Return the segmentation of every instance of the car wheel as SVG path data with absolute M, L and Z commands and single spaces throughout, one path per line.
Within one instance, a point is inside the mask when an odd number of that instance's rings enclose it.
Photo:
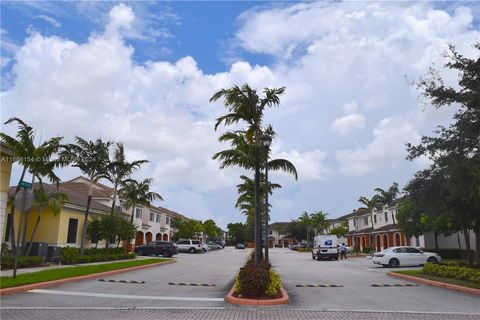
M 162 255 L 164 257 L 171 257 L 171 254 L 169 252 L 165 251 L 164 251 Z
M 196 253 L 196 250 L 194 248 L 190 248 L 189 251 L 189 253 Z
M 321 259 L 320 255 L 317 254 L 317 260 L 320 261 Z
M 394 268 L 398 267 L 400 264 L 398 259 L 394 258 L 390 260 L 389 263 L 389 267 Z
M 316 260 L 315 259 L 315 257 L 313 253 L 312 254 L 312 259 Z
M 427 262 L 432 263 L 438 263 L 438 261 L 436 257 L 429 257 L 427 260 Z
M 141 256 L 145 255 L 144 254 L 144 251 L 140 249 L 140 250 L 137 251 L 137 254 Z
M 335 258 L 336 261 L 339 259 L 337 255 Z

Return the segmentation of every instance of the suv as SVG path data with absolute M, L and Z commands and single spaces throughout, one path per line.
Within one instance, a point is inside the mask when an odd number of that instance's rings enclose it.
M 165 257 L 170 257 L 178 253 L 176 244 L 172 242 L 164 241 L 154 241 L 144 245 L 140 245 L 135 248 L 134 252 L 139 255 L 161 255 Z
M 179 252 L 186 252 L 193 253 L 200 252 L 204 252 L 206 251 L 204 247 L 201 242 L 202 241 L 189 239 L 187 240 L 179 240 L 177 243 L 177 247 Z

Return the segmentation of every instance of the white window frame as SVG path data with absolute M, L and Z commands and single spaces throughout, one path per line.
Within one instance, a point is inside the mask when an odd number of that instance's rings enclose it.
M 160 223 L 160 214 L 156 214 L 155 221 L 156 223 Z
M 150 212 L 149 215 L 149 221 L 153 222 L 155 218 L 155 213 L 154 212 Z
M 170 221 L 170 217 L 167 216 L 166 219 L 166 225 L 170 225 L 171 219 Z
M 363 224 L 366 226 L 368 226 L 368 216 L 365 216 L 364 219 Z
M 136 208 L 135 211 L 135 218 L 138 219 L 142 219 L 143 215 L 143 211 L 142 208 Z
M 388 222 L 388 212 L 384 212 L 385 223 L 386 222 Z

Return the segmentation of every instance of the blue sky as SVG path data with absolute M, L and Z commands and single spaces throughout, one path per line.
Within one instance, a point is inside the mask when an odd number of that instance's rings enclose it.
M 77 135 L 91 139 L 99 137 L 124 142 L 130 159 L 147 158 L 152 162 L 136 174 L 138 178 L 153 177 L 155 190 L 165 198 L 164 206 L 198 219 L 214 218 L 221 226 L 244 219 L 233 207 L 238 176 L 245 173 L 238 169 L 219 170 L 211 155 L 225 147 L 215 140 L 220 133 L 213 130 L 214 119 L 226 111 L 220 103 L 209 104 L 208 100 L 216 90 L 236 84 L 250 83 L 255 88 L 287 86 L 280 108 L 266 111 L 265 122 L 273 124 L 278 136 L 272 147 L 274 156 L 289 159 L 298 167 L 299 181 L 284 174 L 272 173 L 272 179 L 284 186 L 271 197 L 273 221 L 287 221 L 297 217 L 304 211 L 322 210 L 335 217 L 348 213 L 359 206 L 357 200 L 361 195 L 371 196 L 375 187 L 387 188 L 396 180 L 402 187 L 415 172 L 428 164 L 428 158 L 412 162 L 405 160 L 405 142 L 417 143 L 422 134 L 430 134 L 435 125 L 448 123 L 454 108 L 436 111 L 423 104 L 410 81 L 420 78 L 432 65 L 440 67 L 445 61 L 442 55 L 450 42 L 468 57 L 478 55 L 471 45 L 479 39 L 479 5 L 474 2 L 190 2 L 3 2 L 1 8 L 2 123 L 11 116 L 19 116 L 47 136 L 62 135 L 68 143 Z M 70 168 L 59 173 L 63 179 L 71 179 L 80 173 Z M 446 82 L 454 83 L 457 75 L 441 70 Z M 2 126 L 2 131 L 13 133 L 14 127 Z M 14 168 L 14 180 L 18 175 L 18 168 Z

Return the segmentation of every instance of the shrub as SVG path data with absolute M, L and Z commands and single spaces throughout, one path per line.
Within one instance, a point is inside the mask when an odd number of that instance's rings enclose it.
M 270 266 L 264 263 L 260 263 L 255 266 L 254 259 L 250 259 L 244 267 L 240 269 L 238 276 L 239 282 L 239 288 L 238 292 L 244 296 L 249 297 L 258 297 L 265 296 L 266 289 L 267 289 L 270 283 L 270 274 L 269 272 Z
M 270 297 L 276 296 L 281 287 L 281 280 L 279 274 L 274 271 L 270 269 L 269 274 L 270 272 L 270 282 L 267 288 L 266 287 L 265 295 L 266 295 Z
M 1 257 L 11 255 L 11 251 L 8 247 L 7 243 L 2 243 L 1 246 L 1 250 L 0 255 Z
M 466 259 L 467 254 L 467 250 L 461 249 L 447 249 L 441 248 L 437 249 L 433 248 L 422 248 L 422 251 L 438 253 L 441 257 L 443 259 Z M 472 255 L 474 255 L 474 251 L 470 250 Z
M 313 250 L 309 248 L 298 248 L 298 250 L 296 251 L 301 252 L 310 252 Z
M 65 264 L 69 264 L 76 263 L 80 254 L 78 249 L 73 247 L 64 247 L 61 249 L 60 256 L 60 261 Z
M 426 263 L 422 270 L 426 274 L 432 275 L 445 278 L 450 278 L 460 280 L 468 281 L 480 284 L 480 270 L 470 268 L 454 266 L 441 265 L 429 263 Z
M 366 254 L 371 253 L 374 251 L 372 251 L 372 247 L 363 247 L 362 249 L 362 253 L 368 253 Z
M 19 256 L 18 259 L 17 263 L 17 267 L 25 267 L 30 266 L 39 265 L 43 263 L 43 257 L 39 256 Z M 14 267 L 14 256 L 8 255 L 4 256 L 2 256 L 0 266 L 1 264 L 2 269 L 9 269 Z

